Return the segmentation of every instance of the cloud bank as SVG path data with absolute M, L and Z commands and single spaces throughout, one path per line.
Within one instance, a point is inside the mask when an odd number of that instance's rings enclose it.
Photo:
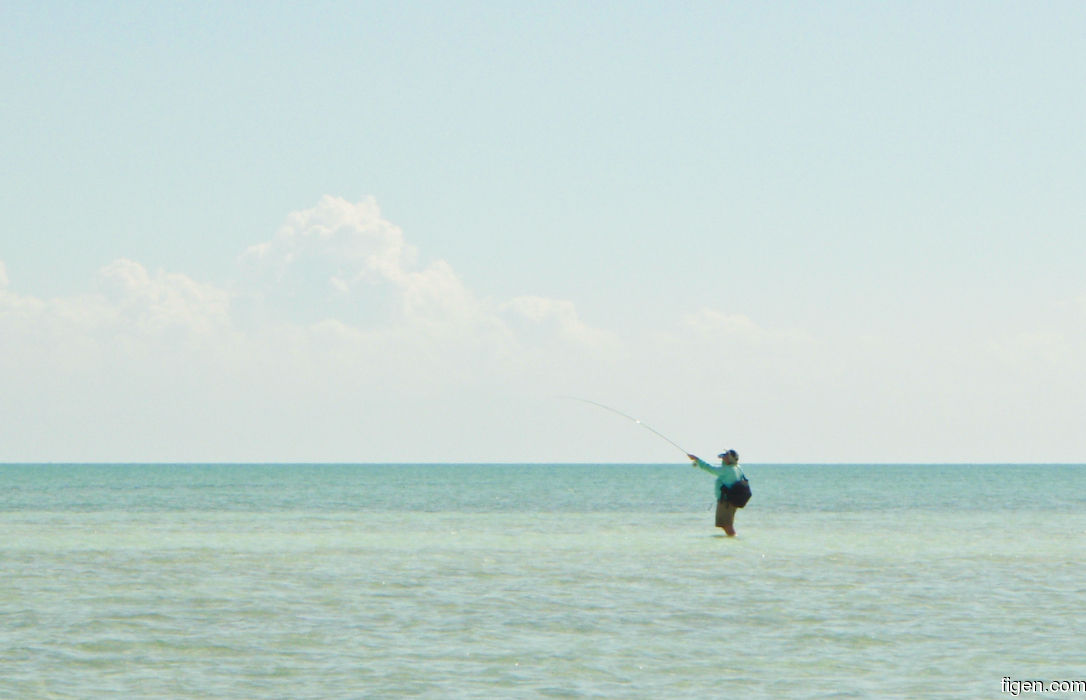
M 573 394 L 615 403 L 670 433 L 698 437 L 706 450 L 738 445 L 761 461 L 998 460 L 1012 438 L 1036 459 L 1070 459 L 1086 407 L 1085 316 L 1081 298 L 1064 302 L 1046 324 L 978 337 L 928 338 L 905 329 L 897 337 L 820 334 L 807 328 L 770 328 L 740 313 L 708 307 L 686 311 L 668 328 L 604 328 L 585 323 L 573 301 L 532 295 L 497 300 L 478 296 L 445 260 L 428 260 L 369 198 L 355 203 L 326 195 L 311 208 L 291 213 L 269 239 L 240 252 L 234 278 L 217 283 L 119 258 L 99 269 L 88 291 L 47 300 L 16 290 L 0 260 L 0 369 L 4 398 L 0 406 L 0 460 L 483 461 L 636 461 L 674 459 L 671 448 L 607 415 L 560 403 L 554 397 Z
M 584 325 L 571 301 L 534 297 L 494 300 L 477 297 L 444 260 L 425 260 L 397 226 L 384 219 L 373 198 L 354 203 L 326 195 L 312 208 L 291 213 L 271 238 L 240 253 L 236 278 L 220 285 L 178 272 L 148 269 L 137 261 L 119 258 L 98 270 L 91 290 L 70 297 L 42 299 L 10 289 L 5 267 L 0 262 L 0 366 L 8 387 L 4 457 L 63 459 L 411 459 L 459 447 L 448 434 L 421 451 L 416 444 L 433 436 L 434 408 L 455 406 L 460 400 L 492 401 L 549 392 L 556 382 L 592 377 L 620 343 L 611 333 Z M 194 435 L 188 451 L 176 432 Z M 283 429 L 296 437 L 289 446 L 282 443 Z M 383 444 L 384 437 L 397 435 L 403 442 Z M 320 442 L 333 431 L 336 445 Z M 243 435 L 247 448 L 229 436 Z

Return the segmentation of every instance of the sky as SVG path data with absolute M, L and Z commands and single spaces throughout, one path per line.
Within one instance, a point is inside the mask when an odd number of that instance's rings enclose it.
M 72 3 L 11 1 L 0 12 L 0 461 L 682 462 L 676 447 L 629 421 L 570 396 L 614 406 L 705 458 L 735 447 L 745 462 L 1086 462 L 1086 129 L 1086 6 L 1078 2 L 857 3 L 645 2 Z

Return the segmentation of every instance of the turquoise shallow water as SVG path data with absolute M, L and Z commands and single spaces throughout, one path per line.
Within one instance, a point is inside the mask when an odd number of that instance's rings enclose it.
M 722 538 L 712 527 L 711 477 L 683 465 L 388 465 L 0 465 L 0 697 L 342 698 L 348 697 L 998 697 L 1002 679 L 1086 679 L 1081 621 L 1086 593 L 1086 468 L 1071 466 L 746 466 L 756 495 L 737 518 L 738 539 Z

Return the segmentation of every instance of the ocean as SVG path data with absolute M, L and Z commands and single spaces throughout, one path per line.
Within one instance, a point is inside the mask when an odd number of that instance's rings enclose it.
M 690 698 L 1007 697 L 1008 680 L 1086 680 L 1086 467 L 1079 465 L 745 465 L 754 497 L 736 516 L 736 539 L 713 528 L 712 477 L 683 463 L 664 465 L 401 465 L 5 464 L 0 474 L 0 698 Z

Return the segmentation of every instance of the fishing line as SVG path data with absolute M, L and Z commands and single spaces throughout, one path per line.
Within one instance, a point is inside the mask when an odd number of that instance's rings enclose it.
M 661 438 L 679 450 L 685 455 L 689 455 L 689 452 L 672 440 L 658 431 L 634 417 L 619 410 L 601 403 L 592 400 L 571 396 L 563 396 L 562 398 L 578 401 L 590 404 L 611 412 L 623 417 L 633 422 Z

